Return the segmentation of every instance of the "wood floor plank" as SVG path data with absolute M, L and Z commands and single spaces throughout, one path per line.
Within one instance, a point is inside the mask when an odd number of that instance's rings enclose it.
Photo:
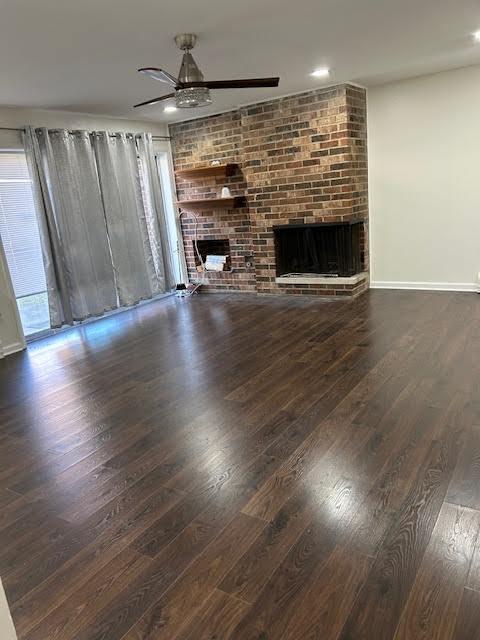
M 332 491 L 328 491 L 324 500 L 320 499 L 312 521 L 292 547 L 285 558 L 266 583 L 258 597 L 245 616 L 233 632 L 232 639 L 271 637 L 280 639 L 295 609 L 300 606 L 308 583 L 312 575 L 326 564 L 334 551 L 337 544 L 342 541 L 354 512 L 354 506 L 361 502 L 362 496 L 355 484 L 347 479 L 341 479 Z
M 258 483 L 266 476 L 271 474 L 275 459 L 261 454 L 247 465 L 231 474 L 228 468 L 212 479 L 204 486 L 186 496 L 173 508 L 155 522 L 141 535 L 134 541 L 133 546 L 141 553 L 154 557 L 173 540 L 191 522 L 200 519 L 208 520 L 210 524 L 230 518 L 244 505 L 255 491 Z
M 480 592 L 475 591 L 468 589 L 464 589 L 462 597 L 460 609 L 456 621 L 455 629 L 452 636 L 443 635 L 442 639 L 449 640 L 480 640 Z
M 307 474 L 312 460 L 316 460 L 324 454 L 332 443 L 333 437 L 331 433 L 319 430 L 306 440 L 280 468 L 275 474 L 269 477 L 265 483 L 253 497 L 243 510 L 246 514 L 266 520 L 273 518 L 288 498 L 294 493 L 297 486 L 297 480 Z
M 174 517 L 175 527 L 174 533 L 169 532 L 167 539 L 162 539 L 162 546 L 155 548 L 155 554 L 149 569 L 129 586 L 114 602 L 114 606 L 103 612 L 77 636 L 81 640 L 95 640 L 106 637 L 121 637 L 138 621 L 147 610 L 158 602 L 162 595 L 175 581 L 180 573 L 185 570 L 235 517 L 241 509 L 264 475 L 270 473 L 271 458 L 263 456 L 253 461 L 248 470 L 243 471 L 237 481 L 234 476 L 231 482 L 221 482 L 219 492 L 215 491 L 215 500 L 209 501 L 205 509 L 187 524 L 182 517 L 180 527 Z M 142 549 L 144 545 L 133 542 L 133 547 Z
M 423 559 L 395 634 L 394 640 L 439 640 L 452 635 L 477 537 L 480 527 L 480 512 L 444 503 L 441 510 Z
M 218 534 L 217 528 L 201 522 L 192 522 L 181 533 L 150 562 L 150 566 L 126 586 L 124 590 L 113 599 L 112 603 L 99 613 L 91 620 L 86 620 L 86 625 L 76 635 L 77 640 L 104 640 L 108 638 L 122 638 L 135 623 L 141 618 L 144 613 L 158 601 L 166 590 L 174 583 L 177 578 L 193 561 L 215 538 Z
M 128 548 L 121 552 L 68 597 L 64 600 L 24 636 L 28 640 L 34 640 L 40 638 L 47 638 L 51 640 L 60 640 L 75 637 L 80 628 L 85 624 L 85 617 L 94 616 L 97 611 L 104 608 L 126 584 L 147 568 L 150 560 Z
M 116 500 L 71 535 L 64 538 L 53 549 L 47 548 L 42 556 L 38 556 L 6 577 L 12 610 L 18 632 L 29 629 L 73 592 L 125 548 L 129 546 L 148 526 L 164 512 L 173 507 L 182 496 L 173 490 L 165 487 L 157 487 L 155 491 L 142 499 L 138 498 L 138 493 L 124 503 L 120 503 Z M 139 501 L 132 509 L 131 505 L 132 499 Z
M 446 499 L 452 503 L 469 507 L 476 509 L 480 509 L 480 426 L 471 426 L 467 431 L 461 453 L 447 493 Z
M 340 636 L 341 640 L 367 640 L 373 636 L 379 640 L 391 640 L 408 597 L 437 518 L 458 456 L 458 434 L 450 431 L 442 441 L 433 444 L 411 490 L 387 534 L 367 580 L 356 601 Z
M 29 562 L 33 561 L 37 556 L 41 554 L 43 549 L 52 545 L 56 545 L 61 537 L 67 535 L 71 530 L 67 522 L 58 518 L 47 512 L 32 513 L 16 521 L 9 527 L 3 530 L 1 537 L 5 542 L 0 551 L 0 571 L 5 581 L 7 575 Z M 28 549 L 28 556 L 25 557 L 24 549 Z
M 288 498 L 294 492 L 299 480 L 307 475 L 313 470 L 335 442 L 349 427 L 348 421 L 340 425 L 335 419 L 329 421 L 329 416 L 343 399 L 357 384 L 361 378 L 365 375 L 365 371 L 360 367 L 350 370 L 340 378 L 337 384 L 333 385 L 308 412 L 307 428 L 303 429 L 303 420 L 294 423 L 295 428 L 267 449 L 268 455 L 289 456 L 277 472 L 269 478 L 245 508 L 244 512 L 250 515 L 268 520 L 274 516 Z
M 32 343 L 27 352 L 0 360 L 0 570 L 20 640 L 392 640 L 479 640 L 480 537 L 475 538 L 479 503 L 480 355 L 480 302 L 472 293 L 395 291 L 370 291 L 353 301 L 325 300 L 311 297 L 197 296 L 185 301 L 169 298 Z
M 381 548 L 385 535 L 395 519 L 402 504 L 414 484 L 417 471 L 422 465 L 427 456 L 437 431 L 433 429 L 425 434 L 425 425 L 435 425 L 437 414 L 432 408 L 427 408 L 425 412 L 420 415 L 417 427 L 400 439 L 399 446 L 395 446 L 384 461 L 383 467 L 362 505 L 362 509 L 355 514 L 350 527 L 350 545 L 362 554 L 375 557 Z M 356 459 L 351 463 L 356 469 Z
M 6 489 L 0 489 L 0 509 L 2 509 L 9 504 L 17 500 L 21 495 L 13 491 Z
M 280 564 L 290 549 L 309 524 L 313 517 L 312 500 L 306 491 L 301 491 L 290 499 L 280 510 L 275 517 L 258 537 L 254 543 L 239 560 L 219 585 L 219 589 L 244 601 L 250 603 L 254 602 L 272 573 Z
M 301 629 L 302 638 L 308 640 L 337 639 L 360 589 L 366 580 L 371 564 L 371 558 L 357 554 L 353 554 L 348 547 L 340 546 L 334 551 L 329 559 L 319 572 L 314 574 L 310 580 L 298 606 L 287 623 L 285 631 L 282 636 L 282 640 L 296 640 Z
M 194 616 L 190 623 L 185 629 L 175 636 L 175 640 L 230 640 L 235 628 L 239 622 L 246 614 L 248 610 L 247 604 L 220 591 L 216 590 L 205 600 L 204 607 Z
M 379 551 L 386 533 L 415 482 L 417 470 L 421 467 L 435 439 L 441 437 L 443 432 L 452 425 L 453 430 L 457 426 L 447 421 L 447 426 L 439 411 L 433 407 L 425 406 L 422 412 L 418 414 L 415 422 L 411 428 L 405 428 L 405 433 L 401 433 L 393 446 L 386 451 L 382 461 L 376 466 L 368 466 L 374 478 L 377 469 L 382 468 L 360 511 L 355 515 L 350 528 L 351 538 L 349 544 L 363 554 L 375 557 Z M 357 469 L 356 458 L 352 464 Z M 403 418 L 398 421 L 403 425 Z M 456 403 L 451 405 L 455 409 Z
M 476 543 L 474 552 L 471 563 L 467 581 L 466 582 L 466 586 L 469 588 L 480 592 L 480 536 L 479 536 Z
M 239 513 L 204 552 L 199 555 L 189 568 L 188 573 L 182 575 L 154 606 L 149 609 L 124 637 L 124 640 L 169 640 L 181 630 L 201 608 L 205 595 L 216 587 L 234 563 L 255 540 L 265 527 L 264 522 Z

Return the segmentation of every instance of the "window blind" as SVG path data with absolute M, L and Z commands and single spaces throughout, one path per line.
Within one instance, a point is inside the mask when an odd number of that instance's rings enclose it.
M 22 152 L 0 151 L 0 232 L 12 281 L 15 294 L 17 298 L 32 295 L 46 291 L 46 284 L 38 226 L 35 213 L 32 191 L 25 154 Z

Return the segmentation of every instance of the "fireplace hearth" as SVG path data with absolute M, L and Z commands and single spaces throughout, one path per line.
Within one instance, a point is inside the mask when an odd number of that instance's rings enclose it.
M 276 268 L 277 276 L 305 276 L 312 275 L 319 276 L 344 277 L 352 276 L 362 271 L 361 254 L 361 237 L 363 222 L 359 221 L 337 223 L 320 223 L 308 225 L 282 225 L 273 227 L 275 242 Z

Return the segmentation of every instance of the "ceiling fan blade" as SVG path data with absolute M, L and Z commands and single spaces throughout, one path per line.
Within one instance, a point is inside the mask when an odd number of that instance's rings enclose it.
M 164 70 L 157 68 L 139 68 L 138 71 L 154 79 L 171 85 L 176 87 L 180 84 L 178 79 Z
M 134 105 L 134 109 L 135 108 L 148 105 L 152 105 L 175 96 L 175 93 L 172 93 L 153 99 L 140 103 Z
M 271 77 L 269 78 L 255 78 L 249 79 L 227 80 L 196 82 L 185 83 L 183 87 L 206 87 L 210 89 L 250 88 L 261 87 L 277 87 L 279 83 L 279 77 Z

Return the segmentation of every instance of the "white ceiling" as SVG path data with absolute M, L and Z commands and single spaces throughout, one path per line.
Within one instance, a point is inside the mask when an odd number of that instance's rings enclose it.
M 480 28 L 480 2 L 474 0 L 2 0 L 0 19 L 0 105 L 23 106 L 113 115 L 130 118 L 160 121 L 172 121 L 220 111 L 240 105 L 321 86 L 326 81 L 310 77 L 309 72 L 316 67 L 327 66 L 333 70 L 328 83 L 351 81 L 366 86 L 395 79 L 480 63 L 480 43 L 474 43 L 470 32 Z M 277 75 L 281 77 L 278 89 L 230 90 L 212 92 L 214 104 L 207 109 L 164 114 L 162 105 L 133 110 L 130 105 L 170 92 L 167 86 L 137 74 L 136 69 L 142 66 L 159 66 L 177 75 L 181 56 L 172 39 L 178 32 L 196 32 L 200 37 L 194 56 L 207 79 L 222 79 Z

